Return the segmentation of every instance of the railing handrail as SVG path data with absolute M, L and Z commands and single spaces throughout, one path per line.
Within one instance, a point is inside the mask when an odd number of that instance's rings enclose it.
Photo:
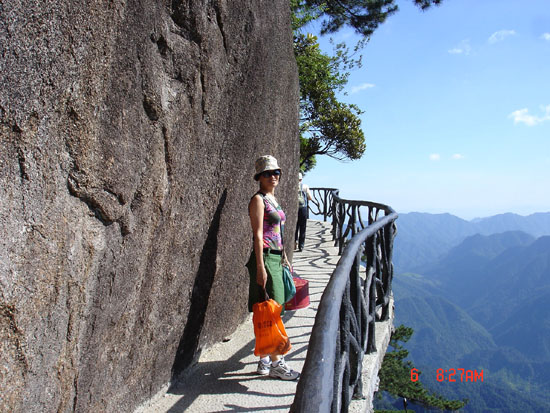
M 339 195 L 339 189 L 335 188 L 328 188 L 317 187 L 313 188 L 310 188 L 310 191 L 331 191 L 333 195 L 338 201 L 350 204 L 350 205 L 371 206 L 384 210 L 389 214 L 395 212 L 390 206 L 383 204 L 371 201 L 357 200 L 352 200 L 341 198 Z
M 339 197 L 339 190 L 332 188 L 312 188 L 311 191 L 324 192 L 323 216 L 333 216 L 333 237 L 343 251 L 334 271 L 322 295 L 309 342 L 307 354 L 291 412 L 315 412 L 346 411 L 351 397 L 344 381 L 353 381 L 351 391 L 356 394 L 362 394 L 362 384 L 356 381 L 360 376 L 363 353 L 375 350 L 374 342 L 374 325 L 377 304 L 387 308 L 393 270 L 391 264 L 391 250 L 395 231 L 394 222 L 399 215 L 389 206 L 373 202 L 347 200 Z M 344 237 L 350 232 L 343 230 L 345 215 L 350 218 L 346 226 L 358 225 L 355 207 L 365 206 L 369 208 L 369 225 L 357 233 L 352 229 L 353 236 L 343 249 Z M 360 279 L 360 265 L 363 244 L 368 250 L 366 275 L 363 283 Z M 388 236 L 380 235 L 386 245 L 381 248 L 377 243 L 380 232 L 388 232 Z M 374 217 L 371 212 L 374 208 L 384 211 L 386 215 L 378 219 L 378 211 Z M 360 366 L 350 366 L 350 346 L 355 353 L 352 360 Z M 357 337 L 346 337 L 350 334 L 346 327 L 353 329 Z M 385 264 L 380 268 L 379 255 L 384 255 Z M 351 377 L 350 369 L 358 367 L 359 371 Z M 332 197 L 330 211 L 327 211 L 328 197 Z M 383 291 L 383 297 L 377 297 L 376 289 Z M 368 309 L 362 300 L 368 295 Z M 353 321 L 350 315 L 350 311 L 355 311 Z M 382 319 L 388 313 L 382 309 Z M 348 360 L 338 360 L 337 357 L 344 358 L 348 356 Z M 320 214 L 320 205 L 315 203 Z M 343 312 L 342 303 L 346 307 Z

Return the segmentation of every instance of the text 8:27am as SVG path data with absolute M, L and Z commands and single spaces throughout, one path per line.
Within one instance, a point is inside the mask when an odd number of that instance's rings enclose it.
M 449 382 L 458 382 L 456 381 L 465 382 L 477 382 L 478 378 L 483 383 L 483 369 L 479 372 L 476 370 L 468 370 L 461 368 L 455 369 L 451 368 L 447 370 L 445 369 L 437 369 L 436 378 L 438 382 L 448 381 Z M 414 368 L 411 371 L 411 381 L 414 382 L 418 381 L 418 377 L 419 373 L 418 369 Z

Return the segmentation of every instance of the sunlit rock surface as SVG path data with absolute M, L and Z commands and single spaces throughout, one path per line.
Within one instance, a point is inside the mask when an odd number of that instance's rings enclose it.
M 278 158 L 283 170 L 279 199 L 289 214 L 288 228 L 294 228 L 298 158 L 297 120 L 298 83 L 292 48 L 288 1 L 223 0 L 203 1 L 139 1 L 11 0 L 0 5 L 0 390 L 0 411 L 29 412 L 127 412 L 152 395 L 197 358 L 198 352 L 233 331 L 246 315 L 247 277 L 244 266 L 252 246 L 246 205 L 257 187 L 252 178 L 255 157 L 270 153 Z

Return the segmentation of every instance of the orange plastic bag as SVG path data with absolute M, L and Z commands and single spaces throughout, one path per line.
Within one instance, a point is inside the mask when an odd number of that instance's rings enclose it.
M 291 349 L 291 345 L 282 321 L 280 316 L 282 305 L 278 304 L 275 300 L 270 299 L 253 305 L 253 318 L 254 330 L 256 341 L 254 353 L 256 356 L 272 354 L 274 353 L 282 355 L 287 353 Z

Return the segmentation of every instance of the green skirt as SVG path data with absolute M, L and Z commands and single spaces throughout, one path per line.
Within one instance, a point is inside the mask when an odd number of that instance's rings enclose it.
M 283 281 L 283 272 L 281 260 L 281 255 L 263 252 L 264 265 L 267 273 L 266 291 L 270 298 L 274 299 L 278 303 L 283 305 L 281 315 L 284 314 L 284 297 L 285 297 Z M 248 308 L 251 313 L 253 304 L 264 301 L 263 289 L 256 281 L 256 259 L 255 252 L 253 251 L 246 266 L 248 269 L 250 277 L 248 307 Z

